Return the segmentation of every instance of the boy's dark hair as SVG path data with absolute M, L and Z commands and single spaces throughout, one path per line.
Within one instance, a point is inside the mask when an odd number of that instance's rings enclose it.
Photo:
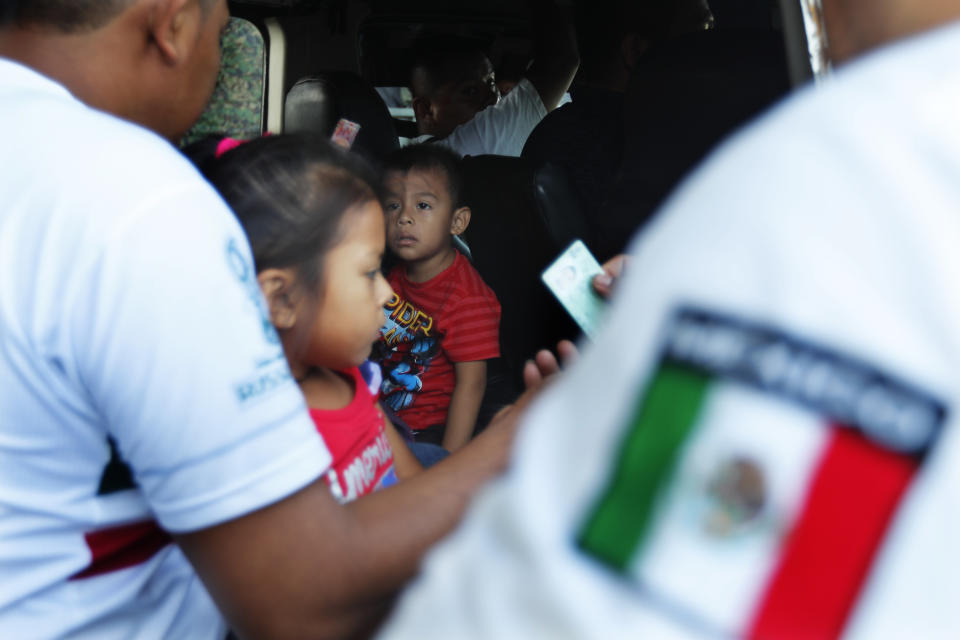
M 379 201 L 377 175 L 363 159 L 332 144 L 325 137 L 309 134 L 264 136 L 243 144 L 217 158 L 209 158 L 209 140 L 200 141 L 183 152 L 199 160 L 198 166 L 232 209 L 243 227 L 252 247 L 256 269 L 295 267 L 305 285 L 314 286 L 322 280 L 323 259 L 329 249 L 336 245 L 343 233 L 341 222 L 348 211 L 369 201 Z
M 428 143 L 421 143 L 407 146 L 392 153 L 386 157 L 383 163 L 383 171 L 397 171 L 405 174 L 412 170 L 436 170 L 442 172 L 446 177 L 449 195 L 454 210 L 465 205 L 461 200 L 463 188 L 462 163 L 461 157 L 453 151 L 440 145 Z
M 465 65 L 471 62 L 478 57 L 486 55 L 484 43 L 478 40 L 444 34 L 432 34 L 428 33 L 420 36 L 413 44 L 410 85 L 413 96 L 430 96 L 439 88 L 452 82 L 456 82 L 462 79 Z

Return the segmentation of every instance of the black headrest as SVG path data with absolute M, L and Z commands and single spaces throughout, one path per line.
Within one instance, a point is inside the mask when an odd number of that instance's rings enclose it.
M 289 133 L 310 132 L 328 136 L 332 134 L 338 120 L 343 117 L 362 126 L 352 148 L 377 160 L 400 146 L 388 108 L 374 88 L 355 73 L 344 71 L 331 71 L 319 73 L 299 79 L 287 94 L 284 109 L 284 132 Z
M 533 187 L 534 197 L 541 218 L 556 250 L 564 248 L 576 239 L 581 239 L 590 244 L 592 240 L 587 223 L 578 201 L 570 186 L 570 180 L 563 168 L 551 162 L 546 162 L 535 171 Z
M 470 224 L 464 234 L 473 256 L 473 265 L 497 296 L 502 308 L 500 332 L 501 354 L 507 369 L 519 380 L 524 361 L 534 355 L 537 350 L 554 346 L 560 338 L 575 338 L 579 331 L 540 280 L 540 273 L 559 253 L 545 219 L 538 209 L 534 193 L 534 173 L 528 161 L 522 158 L 490 155 L 466 157 L 463 162 L 463 199 L 472 209 Z

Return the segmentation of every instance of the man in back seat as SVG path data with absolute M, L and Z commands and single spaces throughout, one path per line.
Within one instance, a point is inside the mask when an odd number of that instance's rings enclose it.
M 221 199 L 167 140 L 178 140 L 204 108 L 217 78 L 220 33 L 228 18 L 226 0 L 21 0 L 0 4 L 0 119 L 7 125 L 0 165 L 0 475 L 0 637 L 224 638 L 228 621 L 244 637 L 350 637 L 371 627 L 386 610 L 399 586 L 415 573 L 423 550 L 453 525 L 473 489 L 504 464 L 513 430 L 490 428 L 463 450 L 415 479 L 343 508 L 334 502 L 323 478 L 331 457 L 314 427 L 271 327 L 243 232 Z
M 501 101 L 491 63 L 478 47 L 449 37 L 424 37 L 417 43 L 411 81 L 413 104 L 420 136 L 414 142 L 438 142 L 464 156 L 488 154 L 519 156 L 528 135 L 549 111 L 555 109 L 570 85 L 579 63 L 574 36 L 561 11 L 552 0 L 536 0 L 532 3 L 534 10 L 534 23 L 539 29 L 533 63 L 523 79 Z

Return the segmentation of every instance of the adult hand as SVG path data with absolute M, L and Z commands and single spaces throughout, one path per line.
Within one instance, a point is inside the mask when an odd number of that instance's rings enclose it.
M 465 449 L 477 446 L 473 443 L 482 438 L 488 438 L 499 453 L 503 461 L 507 461 L 520 420 L 529 404 L 561 369 L 561 365 L 566 366 L 573 365 L 579 354 L 577 347 L 570 340 L 562 340 L 556 345 L 560 360 L 550 351 L 545 349 L 538 352 L 533 359 L 526 363 L 523 372 L 523 377 L 526 389 L 515 402 L 500 409 L 490 421 L 486 429 L 478 436 Z
M 546 349 L 539 351 L 532 360 L 528 361 L 524 366 L 523 375 L 524 384 L 528 391 L 536 390 L 549 378 L 560 371 L 563 366 L 571 366 L 580 354 L 577 348 L 570 340 L 561 340 L 557 345 L 557 352 L 560 357 L 559 361 L 553 353 Z
M 603 298 L 608 299 L 611 295 L 616 283 L 622 276 L 630 259 L 628 255 L 624 254 L 619 254 L 606 262 L 603 266 L 604 273 L 598 275 L 593 278 L 592 283 L 594 290 Z
M 534 357 L 525 364 L 523 371 L 523 378 L 526 389 L 515 402 L 499 410 L 492 418 L 485 432 L 495 425 L 501 425 L 501 429 L 507 429 L 514 430 L 518 418 L 526 407 L 539 393 L 548 381 L 561 371 L 562 366 L 569 366 L 573 364 L 579 355 L 577 347 L 570 340 L 561 340 L 557 345 L 557 351 L 559 359 L 549 350 L 545 349 L 539 351 Z

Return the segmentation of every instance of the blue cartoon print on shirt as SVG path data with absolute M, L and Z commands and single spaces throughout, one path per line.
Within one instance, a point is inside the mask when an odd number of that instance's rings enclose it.
M 372 359 L 380 362 L 383 370 L 383 381 L 381 389 L 381 402 L 395 412 L 411 406 L 423 387 L 422 376 L 440 350 L 441 337 L 433 333 L 433 318 L 408 303 L 402 301 L 395 294 L 384 308 L 385 324 L 382 330 L 382 340 L 375 345 Z

